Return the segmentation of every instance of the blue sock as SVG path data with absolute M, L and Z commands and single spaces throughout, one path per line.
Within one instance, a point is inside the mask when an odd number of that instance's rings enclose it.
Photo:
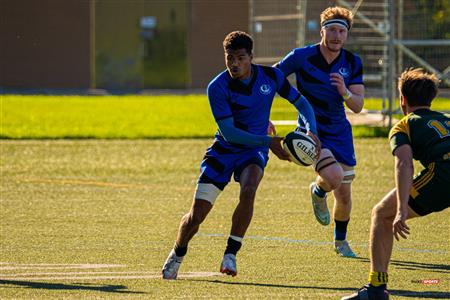
M 322 189 L 321 187 L 316 184 L 315 184 L 313 189 L 313 193 L 322 198 L 325 197 L 327 192 Z
M 335 220 L 334 239 L 337 240 L 346 240 L 347 228 L 349 221 L 350 220 L 345 221 L 341 221 Z

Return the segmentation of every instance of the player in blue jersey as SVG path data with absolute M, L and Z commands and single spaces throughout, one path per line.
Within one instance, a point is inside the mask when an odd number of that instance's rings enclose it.
M 314 110 L 317 123 L 318 134 L 322 144 L 321 154 L 314 166 L 318 175 L 315 181 L 310 185 L 311 197 L 314 213 L 318 222 L 323 225 L 327 225 L 331 222 L 326 200 L 327 193 L 332 191 L 335 199 L 334 208 L 335 234 L 335 250 L 339 255 L 347 257 L 356 257 L 346 239 L 352 204 L 351 191 L 351 184 L 355 176 L 354 170 L 356 163 L 351 126 L 345 115 L 344 104 L 355 113 L 359 113 L 363 107 L 364 92 L 362 63 L 359 57 L 343 48 L 353 21 L 353 14 L 348 10 L 341 7 L 330 7 L 321 12 L 321 43 L 314 45 L 294 49 L 276 65 L 286 76 L 295 73 L 298 90 L 307 98 Z
M 162 275 L 163 279 L 176 279 L 180 265 L 187 251 L 188 244 L 210 211 L 217 197 L 229 182 L 232 176 L 240 185 L 239 202 L 232 217 L 232 225 L 226 248 L 220 268 L 221 272 L 233 276 L 237 275 L 236 255 L 241 246 L 243 238 L 252 218 L 254 201 L 258 186 L 263 176 L 268 159 L 269 147 L 279 159 L 289 160 L 289 156 L 281 146 L 282 137 L 268 136 L 270 110 L 276 93 L 290 101 L 306 120 L 310 129 L 309 135 L 318 143 L 314 113 L 308 101 L 290 85 L 281 71 L 275 68 L 252 64 L 253 39 L 247 34 L 240 31 L 234 31 L 227 35 L 223 41 L 226 69 L 209 83 L 207 90 L 211 110 L 218 127 L 214 142 L 207 150 L 201 165 L 201 173 L 199 177 L 191 209 L 181 220 L 175 244 L 163 266 Z

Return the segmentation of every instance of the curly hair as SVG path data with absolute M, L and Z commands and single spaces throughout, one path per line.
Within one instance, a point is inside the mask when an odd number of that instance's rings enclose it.
M 322 25 L 325 21 L 333 19 L 342 19 L 346 21 L 348 25 L 348 29 L 352 28 L 353 22 L 353 13 L 349 10 L 345 8 L 336 6 L 334 7 L 329 7 L 323 11 L 320 15 L 320 22 Z
M 253 40 L 251 36 L 245 32 L 241 31 L 233 31 L 226 36 L 223 42 L 223 46 L 225 51 L 229 49 L 234 50 L 242 49 L 246 49 L 247 54 L 252 54 L 253 46 Z
M 432 101 L 437 95 L 438 91 L 439 80 L 436 75 L 432 73 L 428 73 L 421 68 L 407 68 L 401 75 L 398 82 L 398 87 L 400 92 L 406 99 L 406 100 L 410 106 L 430 106 Z

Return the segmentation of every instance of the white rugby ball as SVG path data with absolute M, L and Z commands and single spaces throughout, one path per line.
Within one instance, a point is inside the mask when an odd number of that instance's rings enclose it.
M 285 151 L 289 154 L 292 161 L 297 164 L 303 166 L 309 166 L 313 164 L 316 158 L 316 144 L 313 139 L 304 133 L 298 131 L 294 131 L 287 134 L 283 141 L 283 147 Z

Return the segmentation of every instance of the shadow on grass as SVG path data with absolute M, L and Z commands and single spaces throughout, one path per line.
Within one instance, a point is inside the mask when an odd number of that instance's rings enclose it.
M 112 293 L 131 294 L 143 294 L 143 292 L 127 291 L 127 287 L 123 285 L 104 285 L 98 286 L 86 284 L 68 284 L 54 283 L 42 282 L 28 281 L 6 280 L 0 280 L 0 285 L 4 284 L 9 285 L 21 286 L 26 287 L 33 289 L 61 290 L 82 290 L 104 292 Z
M 329 287 L 311 286 L 293 285 L 271 284 L 265 283 L 243 282 L 231 282 L 219 280 L 195 279 L 187 279 L 190 281 L 194 281 L 214 283 L 218 284 L 233 285 L 252 286 L 263 287 L 278 288 L 301 289 L 330 290 L 331 291 L 343 291 L 351 293 L 356 292 L 358 288 L 352 287 L 353 288 L 343 287 Z M 450 292 L 434 291 L 427 291 L 421 292 L 402 290 L 389 290 L 390 294 L 394 296 L 411 297 L 417 298 L 440 299 L 450 299 Z
M 443 264 L 439 264 L 425 263 L 408 261 L 392 260 L 390 263 L 391 266 L 395 266 L 396 268 L 410 270 L 425 270 L 433 272 L 444 273 L 450 273 L 450 265 Z M 367 258 L 357 257 L 358 258 L 353 258 L 351 259 L 362 261 L 360 262 L 370 263 L 370 260 Z
M 398 296 L 407 297 L 418 298 L 439 299 L 450 299 L 450 292 L 434 291 L 421 291 L 421 292 L 402 290 L 389 290 L 390 294 L 393 296 Z
M 440 264 L 421 263 L 419 262 L 403 261 L 402 261 L 395 260 L 391 261 L 391 265 L 393 265 L 401 269 L 410 269 L 412 270 L 423 269 L 436 272 L 445 273 L 450 273 L 450 265 Z

